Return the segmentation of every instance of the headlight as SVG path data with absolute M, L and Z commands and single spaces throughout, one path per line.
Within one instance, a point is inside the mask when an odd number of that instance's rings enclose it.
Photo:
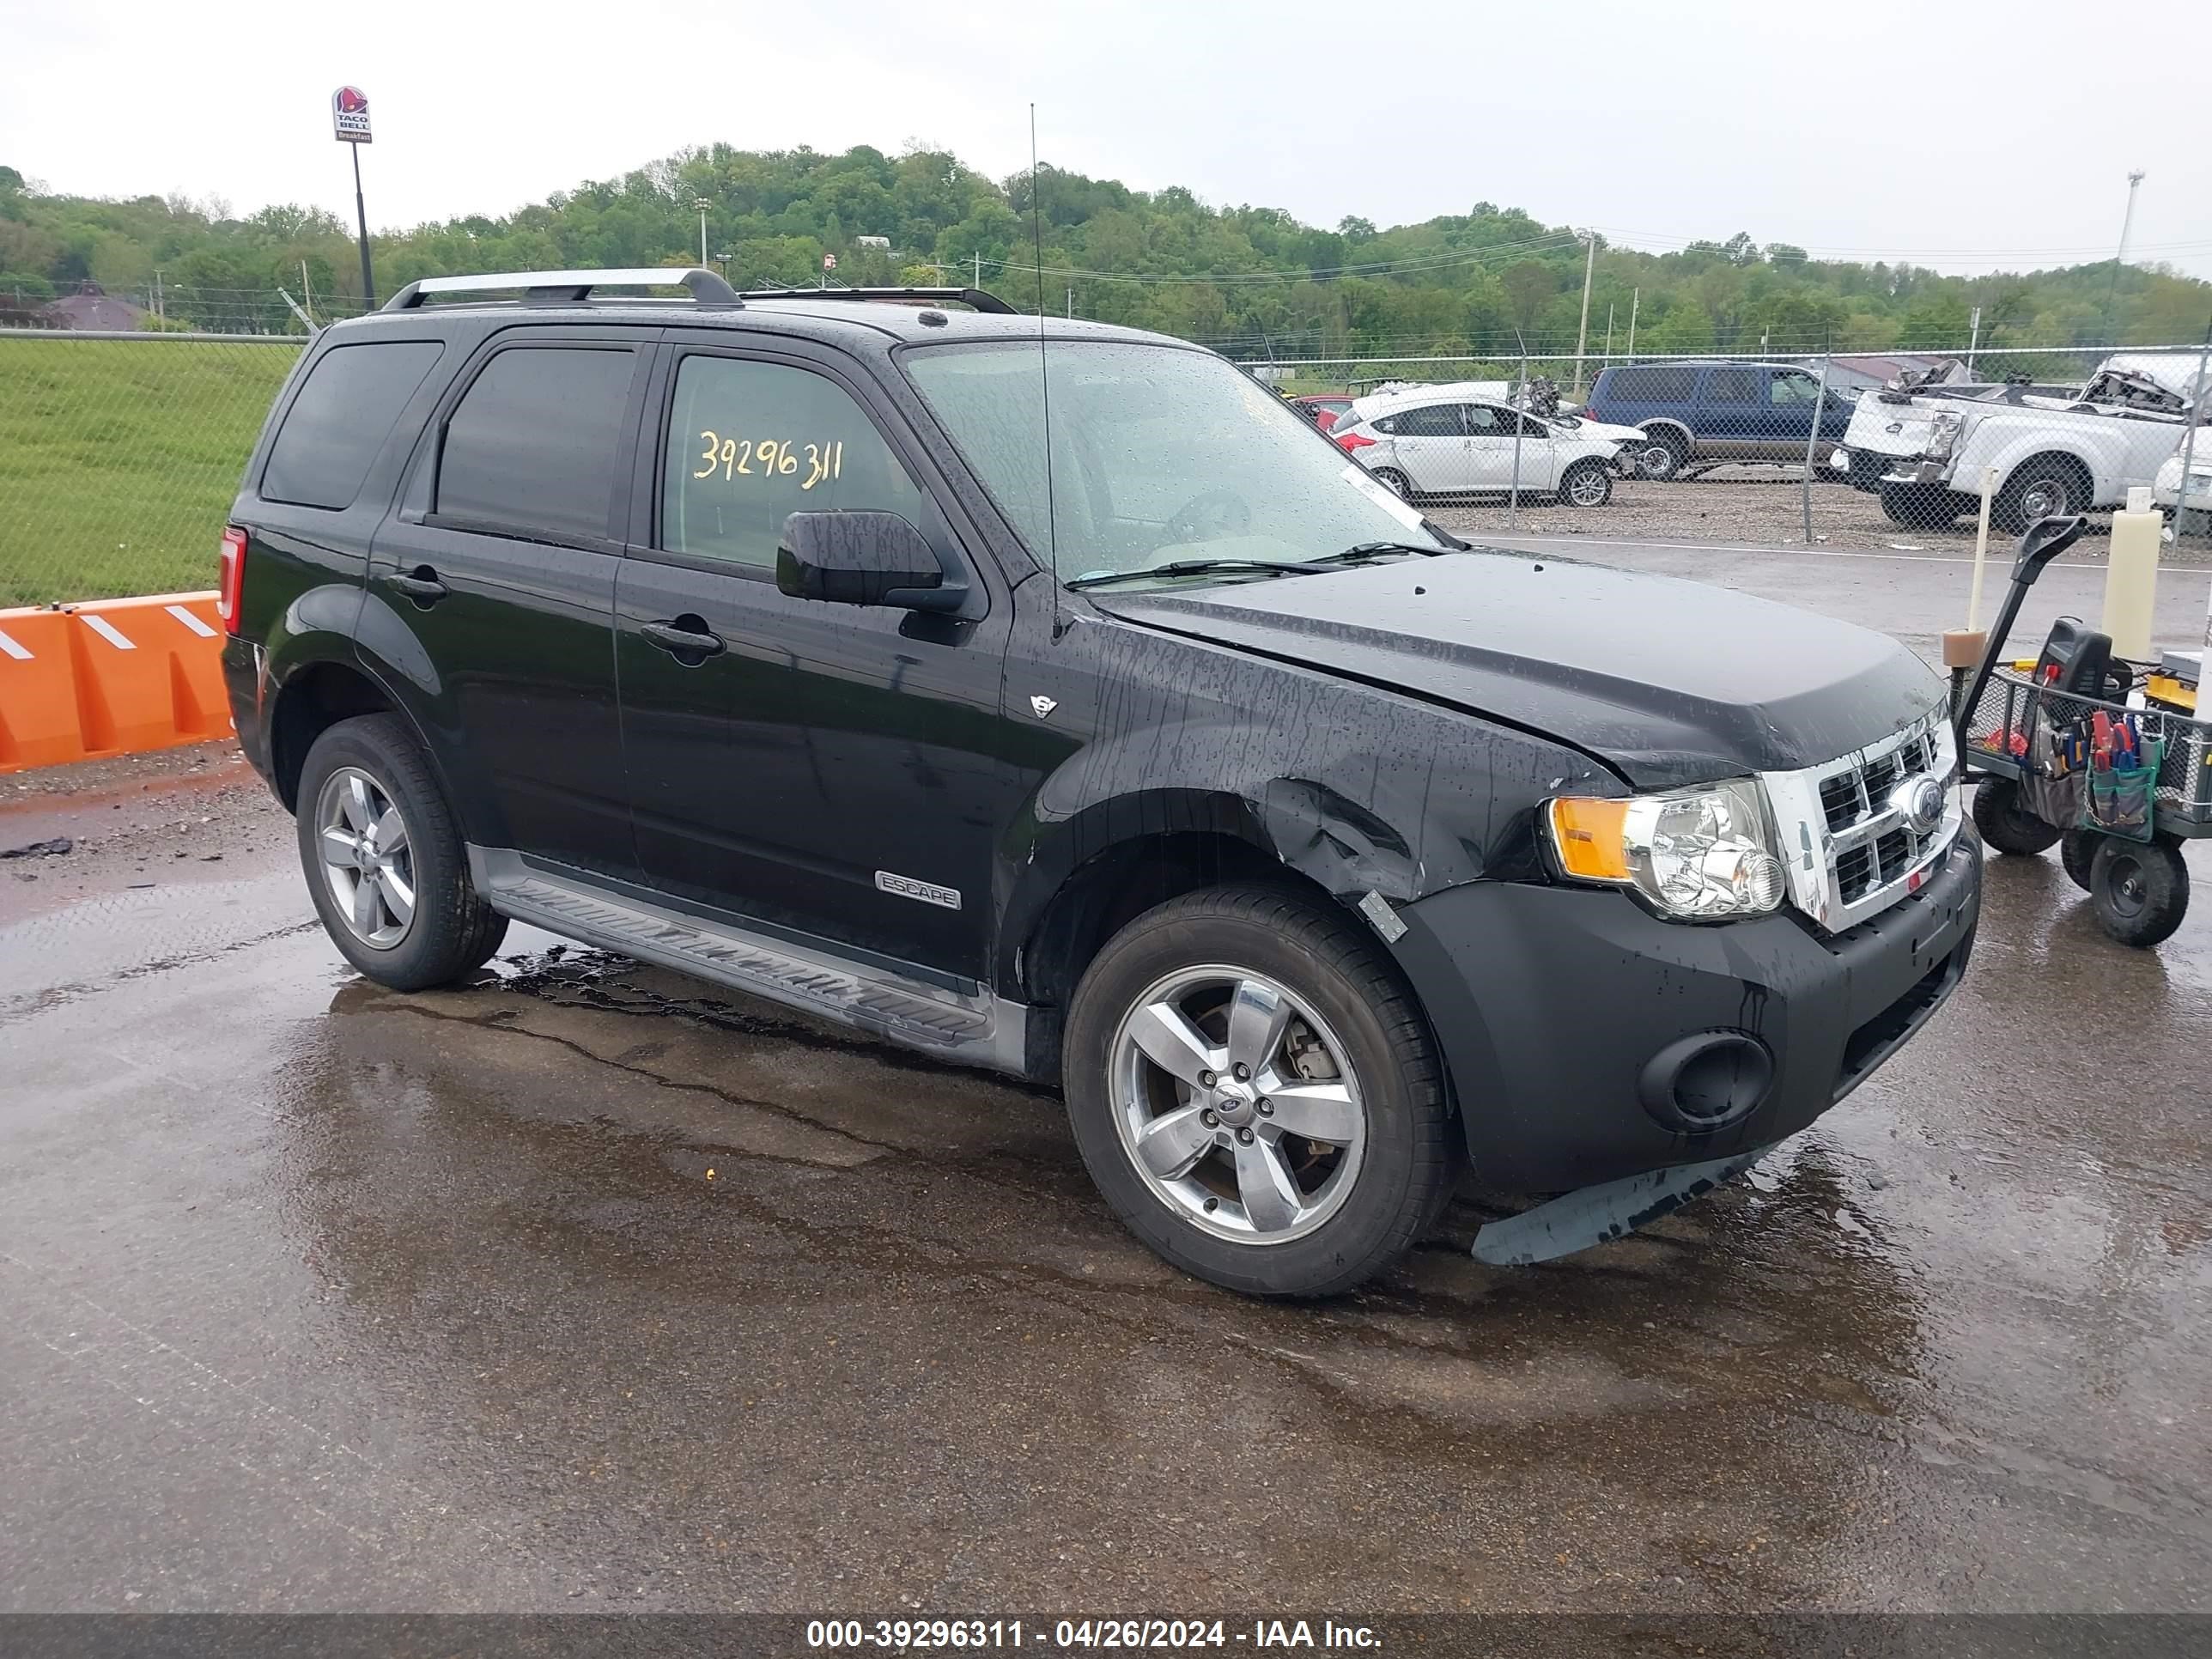
M 1963 418 L 1957 411 L 1941 410 L 1931 416 L 1929 438 L 1925 453 L 1929 459 L 1946 459 L 1950 456 L 1963 424 Z
M 1775 909 L 1784 894 L 1785 871 L 1774 849 L 1759 787 L 1749 780 L 1624 799 L 1557 798 L 1547 803 L 1543 816 L 1558 868 L 1571 879 L 1632 887 L 1665 915 L 1693 920 L 1714 920 L 1766 914 Z

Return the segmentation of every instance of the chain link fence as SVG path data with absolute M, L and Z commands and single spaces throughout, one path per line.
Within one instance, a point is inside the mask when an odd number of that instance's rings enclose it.
M 305 342 L 300 338 L 0 330 L 0 607 L 204 589 L 214 586 L 218 539 L 253 442 L 276 393 Z
M 2203 346 L 1973 349 L 1950 351 L 1817 352 L 1725 357 L 1571 356 L 1316 359 L 1246 363 L 1290 396 L 1361 398 L 1351 410 L 1329 410 L 1328 424 L 1364 464 L 1427 502 L 1452 504 L 1461 532 L 1754 545 L 1939 551 L 1972 548 L 1987 489 L 1992 540 L 2004 542 L 2046 514 L 2086 513 L 2100 532 L 2134 487 L 2147 487 L 2169 518 L 2170 554 L 2197 562 L 2212 559 L 2212 431 L 2191 423 L 2212 384 L 2212 351 Z M 1613 488 L 1573 487 L 1574 462 L 1613 442 Z M 2177 513 L 2185 464 L 2192 479 L 2185 510 Z M 1502 404 L 1537 419 L 1500 418 Z
M 1332 420 L 1382 419 L 1389 405 L 1436 411 L 1389 432 L 1369 426 L 1358 458 L 1427 501 L 1449 504 L 1462 534 L 1572 538 L 1712 545 L 1964 553 L 1972 547 L 1988 484 L 1993 544 L 2000 555 L 2021 523 L 2048 512 L 2087 511 L 2100 530 L 2131 486 L 2149 486 L 2172 523 L 2167 556 L 2179 563 L 2212 563 L 2212 431 L 2189 422 L 2212 360 L 2204 346 L 1968 349 L 1957 351 L 1791 353 L 1729 359 L 1562 354 L 1302 360 L 1246 364 L 1287 392 L 1377 398 Z M 204 587 L 213 580 L 216 540 L 257 432 L 305 336 L 0 331 L 0 605 L 40 604 Z M 1571 483 L 1572 460 L 1597 453 L 1609 459 L 1609 489 Z M 2176 512 L 2185 459 L 2192 479 L 2185 510 Z

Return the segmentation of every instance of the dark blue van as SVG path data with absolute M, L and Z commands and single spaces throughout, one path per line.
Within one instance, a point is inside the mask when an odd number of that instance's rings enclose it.
M 1844 435 L 1852 411 L 1852 403 L 1832 387 L 1823 393 L 1816 375 L 1802 368 L 1770 363 L 1676 362 L 1610 367 L 1601 372 L 1583 411 L 1595 421 L 1642 428 L 1656 441 L 1640 465 L 1643 477 L 1662 480 L 1720 463 L 1749 461 L 1803 464 L 1817 407 L 1820 440 L 1814 445 L 1815 464 L 1826 476 L 1831 453 Z

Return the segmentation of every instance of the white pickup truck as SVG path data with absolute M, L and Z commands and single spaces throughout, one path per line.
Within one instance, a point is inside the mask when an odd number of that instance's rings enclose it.
M 1997 472 L 1991 520 L 2004 533 L 2018 533 L 2039 517 L 2120 506 L 2131 485 L 2151 485 L 2162 465 L 2180 449 L 2189 420 L 2203 413 L 2197 354 L 2122 353 L 2107 358 L 2077 394 L 2014 386 L 1891 387 L 1862 396 L 1832 465 L 1863 477 L 1878 464 L 1881 503 L 1892 520 L 1919 529 L 1937 528 L 1975 510 L 1985 468 Z

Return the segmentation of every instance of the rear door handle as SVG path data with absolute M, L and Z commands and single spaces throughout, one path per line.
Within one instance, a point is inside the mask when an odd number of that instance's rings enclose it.
M 447 596 L 449 591 L 429 566 L 419 566 L 411 573 L 396 573 L 386 578 L 391 586 L 416 600 L 426 605 Z
M 720 653 L 726 648 L 722 639 L 701 627 L 696 629 L 660 623 L 648 623 L 641 627 L 640 633 L 650 642 L 680 657 L 687 656 L 705 657 Z M 693 620 L 681 617 L 679 621 Z

